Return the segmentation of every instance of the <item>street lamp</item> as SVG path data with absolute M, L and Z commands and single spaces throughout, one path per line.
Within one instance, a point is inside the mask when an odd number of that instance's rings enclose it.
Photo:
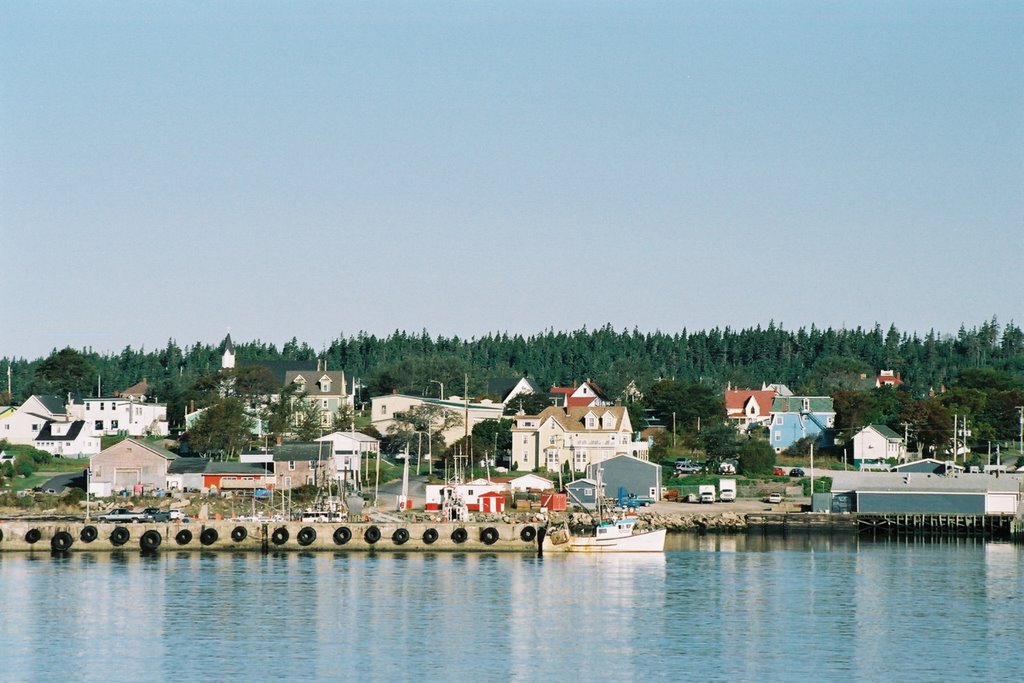
M 439 384 L 440 390 L 440 400 L 444 401 L 444 383 L 440 381 L 431 379 L 427 382 Z

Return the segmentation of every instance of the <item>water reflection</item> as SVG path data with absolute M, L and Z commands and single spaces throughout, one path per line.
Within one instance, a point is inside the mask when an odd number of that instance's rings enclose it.
M 534 680 L 687 678 L 772 681 L 842 678 L 856 681 L 986 679 L 1020 670 L 1009 644 L 1024 639 L 1024 577 L 1021 546 L 970 540 L 867 539 L 854 536 L 670 535 L 665 555 L 525 555 L 454 553 L 228 553 L 171 550 L 143 557 L 139 552 L 0 555 L 0 584 L 5 599 L 0 639 L 5 645 L 3 678 L 13 680 L 233 680 L 259 678 L 338 680 L 445 679 Z

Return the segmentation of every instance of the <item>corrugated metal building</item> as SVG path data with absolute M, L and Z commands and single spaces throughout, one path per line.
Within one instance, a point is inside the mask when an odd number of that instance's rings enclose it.
M 837 472 L 833 475 L 831 503 L 831 512 L 847 512 L 893 514 L 948 514 L 959 515 L 1016 514 L 1021 500 L 1021 479 L 1016 476 L 983 474 L 960 474 L 948 476 L 927 473 L 909 472 Z
M 586 473 L 588 478 L 602 481 L 606 492 L 616 493 L 623 487 L 631 497 L 647 497 L 659 501 L 661 489 L 661 465 L 627 455 L 619 455 L 589 466 Z M 602 475 L 597 477 L 599 467 Z

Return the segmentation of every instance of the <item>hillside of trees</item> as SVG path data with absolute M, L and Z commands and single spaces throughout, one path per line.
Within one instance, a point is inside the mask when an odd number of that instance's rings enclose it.
M 839 429 L 851 429 L 873 421 L 883 422 L 903 433 L 902 423 L 915 416 L 914 424 L 932 424 L 936 443 L 955 413 L 970 416 L 988 439 L 1016 439 L 1018 425 L 1016 406 L 1024 405 L 1024 332 L 1014 323 L 1002 325 L 994 318 L 974 328 L 963 327 L 955 334 L 901 332 L 895 328 L 811 329 L 786 330 L 773 324 L 740 330 L 724 329 L 678 333 L 615 331 L 609 324 L 597 329 L 530 335 L 491 334 L 478 338 L 441 337 L 397 331 L 383 338 L 364 333 L 338 339 L 319 351 L 293 338 L 280 348 L 264 341 L 234 342 L 238 364 L 277 360 L 324 361 L 329 369 L 341 369 L 361 382 L 360 401 L 394 390 L 404 393 L 436 395 L 437 382 L 445 382 L 448 394 L 461 394 L 466 380 L 471 396 L 483 396 L 490 378 L 528 375 L 538 387 L 563 386 L 589 378 L 600 385 L 611 398 L 619 398 L 630 383 L 647 396 L 660 380 L 701 387 L 719 395 L 724 387 L 760 388 L 763 383 L 784 383 L 797 393 L 835 396 Z M 222 347 L 202 344 L 181 347 L 172 339 L 162 349 L 151 351 L 127 347 L 118 355 L 103 355 L 90 350 L 55 350 L 48 357 L 33 360 L 4 358 L 0 363 L 11 366 L 13 396 L 0 396 L 0 404 L 17 404 L 34 393 L 95 395 L 100 385 L 105 396 L 147 378 L 152 398 L 168 404 L 171 427 L 180 427 L 187 404 L 210 405 L 209 378 L 220 371 Z M 882 368 L 899 372 L 904 385 L 889 394 L 872 389 L 874 378 Z M 647 407 L 664 416 L 670 405 Z

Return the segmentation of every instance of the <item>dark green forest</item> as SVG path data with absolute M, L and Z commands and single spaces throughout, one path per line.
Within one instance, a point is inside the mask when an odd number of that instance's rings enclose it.
M 238 364 L 272 360 L 325 361 L 329 369 L 343 369 L 349 378 L 358 378 L 363 389 L 358 400 L 395 390 L 416 395 L 438 390 L 436 382 L 444 382 L 450 394 L 460 394 L 467 380 L 470 396 L 484 396 L 488 379 L 527 375 L 542 389 L 589 379 L 599 384 L 611 398 L 619 398 L 630 383 L 646 394 L 660 380 L 702 385 L 718 393 L 727 386 L 759 389 L 763 383 L 784 383 L 797 393 L 837 396 L 838 427 L 850 427 L 879 418 L 897 429 L 906 412 L 946 389 L 959 390 L 953 410 L 978 413 L 992 412 L 990 435 L 1004 440 L 1017 436 L 1016 408 L 1024 397 L 1024 332 L 1013 323 L 1002 325 L 994 318 L 970 329 L 963 327 L 954 334 L 900 332 L 897 328 L 811 329 L 786 330 L 774 324 L 739 330 L 729 328 L 673 333 L 615 330 L 610 326 L 566 332 L 549 331 L 529 336 L 500 333 L 469 339 L 397 331 L 383 338 L 364 333 L 336 340 L 320 351 L 294 338 L 280 347 L 259 340 L 235 343 Z M 222 346 L 199 344 L 182 347 L 170 339 L 162 350 L 126 349 L 116 355 L 103 355 L 86 348 L 69 355 L 55 349 L 46 359 L 3 359 L 12 369 L 12 394 L 3 403 L 19 403 L 34 393 L 95 395 L 100 385 L 105 396 L 147 378 L 152 399 L 167 403 L 172 427 L 180 425 L 187 402 L 204 398 L 197 386 L 220 370 Z M 873 388 L 874 377 L 883 369 L 899 372 L 903 381 L 896 400 L 888 401 Z M 936 426 L 946 415 L 933 416 Z

